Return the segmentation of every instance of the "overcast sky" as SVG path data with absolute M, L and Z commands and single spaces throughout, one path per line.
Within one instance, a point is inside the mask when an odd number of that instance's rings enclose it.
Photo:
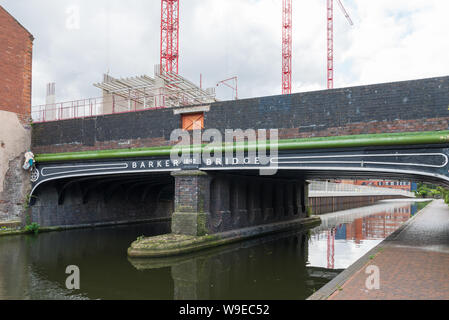
M 61 101 L 100 96 L 101 92 L 91 84 L 102 81 L 102 74 L 107 72 L 114 77 L 128 77 L 146 74 L 153 76 L 154 65 L 159 63 L 160 37 L 160 0 L 0 0 L 0 4 L 14 16 L 35 36 L 33 71 L 33 105 L 45 103 L 45 83 L 56 82 L 57 101 Z M 449 0 L 342 0 L 355 23 L 350 26 L 335 3 L 335 88 L 339 87 L 449 75 L 449 18 Z M 279 94 L 281 90 L 281 21 L 282 0 L 180 0 L 180 74 L 198 84 L 202 72 L 204 87 L 215 86 L 218 81 L 234 76 L 239 76 L 239 97 L 244 98 Z M 326 88 L 326 0 L 293 0 L 293 93 Z M 232 98 L 232 90 L 224 87 L 217 90 L 218 98 L 225 100 Z M 79 11 L 79 25 L 75 18 Z

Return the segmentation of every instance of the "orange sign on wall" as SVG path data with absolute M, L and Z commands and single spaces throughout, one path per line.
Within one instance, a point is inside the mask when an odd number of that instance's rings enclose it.
M 204 113 L 197 113 L 193 114 L 183 114 L 182 117 L 182 129 L 185 130 L 189 131 L 196 130 L 200 130 L 204 128 Z

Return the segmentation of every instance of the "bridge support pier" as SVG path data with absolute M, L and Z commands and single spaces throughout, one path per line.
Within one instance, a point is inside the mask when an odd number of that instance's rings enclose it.
M 208 223 L 210 215 L 210 178 L 208 174 L 204 172 L 196 170 L 187 170 L 173 173 L 171 174 L 175 179 L 175 197 L 174 201 L 175 211 L 172 217 L 172 233 L 195 236 L 203 236 L 209 233 Z
M 171 234 L 139 239 L 132 243 L 127 254 L 132 257 L 165 257 L 187 253 L 265 235 L 319 225 L 320 217 L 308 217 L 308 191 L 307 182 L 302 179 L 290 179 L 279 177 L 266 177 L 213 172 L 205 172 L 197 170 L 185 170 L 172 173 L 175 180 L 174 212 L 172 216 Z
M 179 235 L 201 236 L 234 230 L 236 229 L 303 218 L 307 218 L 308 206 L 308 183 L 303 180 L 298 181 L 278 180 L 255 177 L 249 177 L 218 175 L 210 175 L 205 172 L 197 170 L 184 170 L 171 174 L 175 179 L 175 187 L 174 212 L 172 216 L 172 233 Z

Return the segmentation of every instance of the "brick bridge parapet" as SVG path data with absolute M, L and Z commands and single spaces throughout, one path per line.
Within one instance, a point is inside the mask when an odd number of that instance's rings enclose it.
M 204 129 L 219 129 L 223 134 L 226 129 L 279 129 L 279 139 L 285 139 L 383 133 L 435 131 L 447 130 L 449 126 L 449 76 L 443 77 L 319 91 L 214 103 L 204 111 Z M 170 145 L 170 136 L 173 130 L 182 128 L 183 110 L 189 111 L 190 107 L 152 110 L 43 123 L 33 124 L 33 150 L 36 154 L 118 149 L 138 148 Z

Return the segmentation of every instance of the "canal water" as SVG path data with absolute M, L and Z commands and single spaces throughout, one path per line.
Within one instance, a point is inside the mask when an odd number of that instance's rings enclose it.
M 9 299 L 237 299 L 305 299 L 333 278 L 393 232 L 417 212 L 422 204 L 400 201 L 379 202 L 373 206 L 322 215 L 322 225 L 311 230 L 295 231 L 260 238 L 175 258 L 151 260 L 144 259 L 132 260 L 127 257 L 126 251 L 131 242 L 141 235 L 150 236 L 169 232 L 169 223 L 159 223 L 75 230 L 23 236 L 0 237 L 0 300 Z M 68 265 L 79 266 L 81 290 L 67 290 L 65 284 L 68 276 L 65 272 Z

